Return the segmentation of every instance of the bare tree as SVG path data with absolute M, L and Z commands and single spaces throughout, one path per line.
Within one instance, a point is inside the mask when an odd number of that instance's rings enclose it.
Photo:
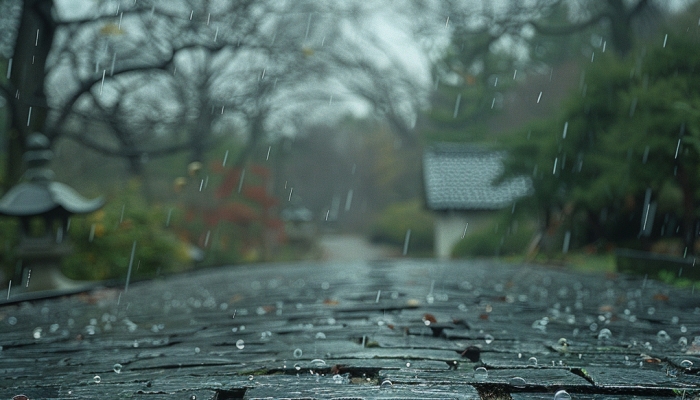
M 136 168 L 135 160 L 145 154 L 153 156 L 188 149 L 192 160 L 199 160 L 217 135 L 215 127 L 234 120 L 236 128 L 247 131 L 251 148 L 275 134 L 293 134 L 293 125 L 285 122 L 301 105 L 287 101 L 299 96 L 307 106 L 313 102 L 326 113 L 343 114 L 351 102 L 364 102 L 390 119 L 402 135 L 409 137 L 410 118 L 421 101 L 404 99 L 421 97 L 421 83 L 404 68 L 397 68 L 397 55 L 386 53 L 386 46 L 364 23 L 376 8 L 357 2 L 331 5 L 312 1 L 279 2 L 262 0 L 180 0 L 165 3 L 152 0 L 100 3 L 88 11 L 55 10 L 51 0 L 25 0 L 12 61 L 15 66 L 10 83 L 3 87 L 4 95 L 12 104 L 12 145 L 8 159 L 9 182 L 17 179 L 22 139 L 29 131 L 42 130 L 52 141 L 64 135 L 105 154 L 129 159 L 132 168 Z M 105 123 L 114 137 L 111 141 L 71 128 L 89 120 Z M 149 138 L 157 127 L 171 140 Z M 337 98 L 334 107 L 320 107 L 328 98 Z M 31 107 L 31 127 L 22 125 Z M 175 117 L 165 110 L 176 110 Z

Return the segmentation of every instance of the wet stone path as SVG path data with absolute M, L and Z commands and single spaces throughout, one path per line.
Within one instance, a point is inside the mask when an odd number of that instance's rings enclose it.
M 0 305 L 0 400 L 22 395 L 30 399 L 324 399 L 700 399 L 700 294 L 638 277 L 622 275 L 587 275 L 533 266 L 504 264 L 493 261 L 445 262 L 413 260 L 391 260 L 371 262 L 235 266 L 131 284 L 127 292 L 117 287 L 57 298 Z

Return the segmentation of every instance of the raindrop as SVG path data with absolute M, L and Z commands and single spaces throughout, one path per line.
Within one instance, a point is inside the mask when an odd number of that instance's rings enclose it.
M 253 375 L 249 375 L 248 380 L 250 381 L 254 380 L 254 376 Z
M 113 365 L 113 368 L 114 372 L 118 374 L 122 372 L 121 371 L 123 367 L 121 364 L 117 363 Z
M 403 253 L 404 257 L 407 253 L 409 243 L 411 234 L 411 229 L 408 229 L 406 232 L 404 240 L 403 249 L 402 255 Z
M 245 346 L 244 340 L 240 339 L 236 341 L 236 347 L 239 349 L 243 349 Z
M 38 328 L 40 327 L 33 329 L 33 338 L 36 339 L 40 339 L 42 335 L 42 328 Z
M 520 377 L 514 377 L 509 380 L 510 385 L 511 385 L 517 388 L 522 388 L 526 386 L 526 382 L 524 378 Z
M 537 102 L 539 105 L 542 96 L 542 92 L 539 92 L 538 99 L 537 97 Z
M 685 325 L 681 325 L 680 327 L 680 331 L 683 333 L 686 333 L 687 331 L 687 327 Z
M 529 364 L 535 366 L 538 364 L 538 361 L 536 357 L 530 357 L 528 360 Z
M 298 364 L 294 364 L 294 366 L 295 370 L 300 371 L 301 369 L 301 365 L 297 363 Z
M 488 334 L 486 335 L 485 335 L 484 339 L 487 345 L 493 342 L 494 338 L 492 335 Z
M 610 330 L 606 328 L 602 329 L 601 329 L 598 335 L 598 340 L 607 340 L 611 339 L 612 335 Z
M 486 368 L 484 367 L 477 367 L 474 373 L 474 378 L 478 381 L 485 381 L 488 377 L 488 372 Z
M 663 43 L 663 47 L 665 48 L 667 43 L 668 35 L 669 34 L 665 34 Z
M 390 380 L 386 379 L 382 381 L 380 385 L 380 389 L 385 390 L 389 390 L 393 388 L 393 384 Z
M 301 357 L 303 353 L 301 349 L 298 348 L 294 350 L 293 355 L 295 358 L 299 358 Z
M 671 338 L 665 330 L 660 330 L 657 334 L 657 341 L 660 343 L 668 343 L 671 339 Z
M 317 332 L 315 336 L 316 339 L 326 339 L 326 336 L 324 332 Z
M 335 384 L 342 384 L 343 382 L 343 377 L 340 375 L 336 375 L 338 374 L 334 375 L 333 375 L 332 379 Z
M 410 362 L 407 362 L 406 365 L 407 368 L 410 368 L 411 364 Z
M 693 366 L 693 362 L 689 360 L 684 360 L 680 362 L 680 366 L 684 368 L 689 369 Z
M 190 398 L 190 400 L 195 400 L 197 399 L 196 395 L 191 395 Z
M 453 114 L 453 118 L 456 118 L 458 114 L 461 101 L 461 94 L 458 94 L 456 100 L 454 109 Z
M 554 396 L 554 400 L 569 400 L 571 399 L 571 395 L 570 395 L 564 390 L 560 390 L 556 392 Z
M 101 377 L 99 375 L 95 375 L 93 378 L 93 382 L 96 383 L 100 383 L 101 381 Z
M 320 359 L 315 359 L 311 361 L 311 365 L 312 364 L 318 367 L 325 366 L 326 364 L 326 362 L 324 360 Z
M 202 350 L 198 347 L 194 347 L 196 348 L 194 350 L 195 354 L 199 354 L 201 351 Z

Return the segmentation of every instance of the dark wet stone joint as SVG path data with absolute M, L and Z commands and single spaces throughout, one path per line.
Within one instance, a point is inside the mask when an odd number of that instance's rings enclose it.
M 385 398 L 418 399 L 692 399 L 700 397 L 700 297 L 693 288 L 676 288 L 653 280 L 623 275 L 579 274 L 562 270 L 481 260 L 463 262 L 401 260 L 364 263 L 306 263 L 228 267 L 135 283 L 125 292 L 121 286 L 97 288 L 82 293 L 4 303 L 0 308 L 0 399 L 84 399 L 107 398 L 177 399 L 315 399 L 338 398 L 367 399 Z

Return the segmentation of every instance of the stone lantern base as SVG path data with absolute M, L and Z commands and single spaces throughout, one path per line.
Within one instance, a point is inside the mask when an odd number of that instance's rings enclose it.
M 84 285 L 84 283 L 72 280 L 64 276 L 60 269 L 61 259 L 72 253 L 73 249 L 68 242 L 57 243 L 53 237 L 42 237 L 40 238 L 23 238 L 16 250 L 16 254 L 21 263 L 21 286 L 17 285 L 13 290 L 17 292 L 31 292 L 47 290 L 67 290 L 76 289 Z

